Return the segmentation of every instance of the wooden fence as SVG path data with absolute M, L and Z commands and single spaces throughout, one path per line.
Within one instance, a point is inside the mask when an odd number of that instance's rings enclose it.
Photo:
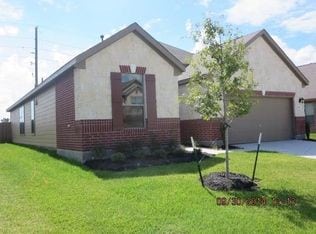
M 2 122 L 4 123 L 0 123 L 0 143 L 9 142 L 13 141 L 12 140 L 12 138 L 11 123 L 9 122 Z

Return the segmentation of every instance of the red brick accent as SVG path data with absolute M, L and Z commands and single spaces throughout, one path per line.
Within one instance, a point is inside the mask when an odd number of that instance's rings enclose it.
M 316 115 L 314 115 L 314 120 L 312 125 L 311 126 L 311 130 L 312 132 L 316 132 Z
M 271 91 L 266 91 L 266 92 L 265 96 L 272 97 L 279 97 L 292 98 L 296 95 L 295 94 L 294 92 L 287 92 Z
M 263 94 L 262 96 L 262 91 L 258 90 L 255 90 L 254 93 L 255 96 L 264 97 L 277 97 L 292 98 L 296 95 L 295 94 L 294 92 L 289 92 L 273 91 L 266 91 L 264 96 Z
M 316 98 L 311 98 L 313 99 L 305 99 L 304 102 L 307 103 L 311 103 L 315 102 L 316 104 Z
M 295 117 L 295 134 L 296 136 L 300 135 L 304 135 L 305 133 L 305 117 Z
M 181 142 L 185 144 L 191 143 L 190 142 L 190 138 L 191 136 L 196 140 L 200 142 L 209 142 L 215 140 L 222 140 L 222 137 L 220 129 L 221 124 L 219 119 L 215 119 L 210 121 L 207 121 L 199 119 L 196 119 L 192 120 L 181 120 L 180 122 Z
M 120 72 L 123 73 L 131 73 L 131 70 L 130 65 L 121 65 L 119 66 L 120 68 Z M 146 70 L 146 67 L 141 67 L 137 66 L 136 69 L 135 73 L 138 74 L 145 74 Z
M 96 133 L 108 132 L 113 130 L 112 125 L 113 127 L 112 120 L 108 120 L 100 119 L 99 120 L 95 119 L 93 120 L 80 120 L 76 121 L 76 123 L 79 127 L 78 126 L 78 131 L 83 134 Z
M 82 131 L 80 134 L 82 134 L 82 148 L 81 150 L 85 151 L 93 149 L 94 147 L 101 146 L 108 148 L 114 148 L 118 143 L 136 140 L 140 140 L 145 144 L 149 144 L 152 137 L 162 144 L 166 144 L 170 140 L 174 140 L 179 143 L 180 141 L 180 137 L 179 118 L 161 118 L 157 120 L 158 129 L 136 128 L 124 129 L 117 131 L 112 131 L 111 127 L 112 125 L 112 120 L 87 120 L 75 121 L 80 123 Z
M 314 118 L 313 122 L 310 127 L 311 127 L 311 131 L 314 132 L 316 132 L 316 116 L 314 113 Z M 314 99 L 305 99 L 304 102 L 307 103 L 315 103 L 316 105 L 316 98 L 312 98 Z
M 80 120 L 75 121 L 74 85 L 73 74 L 72 70 L 58 79 L 56 83 L 56 118 L 57 144 L 57 148 L 62 149 L 84 151 L 90 150 L 97 146 L 103 146 L 108 148 L 112 148 L 119 143 L 134 140 L 141 140 L 146 144 L 150 144 L 150 139 L 154 137 L 160 144 L 168 143 L 169 140 L 174 140 L 179 143 L 180 141 L 180 122 L 179 118 L 158 118 L 156 123 L 158 127 L 154 129 L 142 128 L 137 128 L 113 130 L 113 123 L 112 119 Z
M 136 67 L 136 72 L 134 73 L 141 74 L 145 74 L 146 70 L 146 67 Z
M 111 98 L 112 104 L 111 102 L 112 107 L 112 111 L 113 127 L 114 130 L 118 130 L 123 128 L 123 116 L 122 97 L 122 90 L 121 73 L 111 72 L 110 79 L 111 77 Z
M 150 130 L 151 129 L 157 128 L 157 115 L 156 96 L 155 76 L 155 75 L 150 74 L 146 74 L 145 76 L 146 84 L 146 91 L 147 111 L 147 126 Z
M 122 73 L 131 73 L 130 65 L 119 65 L 120 71 Z
M 79 131 L 80 127 L 75 122 L 75 113 L 74 94 L 74 90 L 73 69 L 59 78 L 56 83 L 56 124 L 57 144 L 57 148 L 62 149 L 80 150 L 82 143 L 82 138 Z

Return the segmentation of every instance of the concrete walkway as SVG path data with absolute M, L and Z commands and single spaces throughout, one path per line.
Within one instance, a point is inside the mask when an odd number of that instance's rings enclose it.
M 213 156 L 218 154 L 225 153 L 225 150 L 217 149 L 219 150 L 209 148 L 199 147 L 197 148 L 201 149 L 202 153 L 203 153 L 209 156 Z M 193 148 L 191 147 L 185 147 L 185 150 L 188 152 L 193 152 Z
M 264 142 L 261 143 L 261 147 L 260 148 L 261 150 L 272 151 L 276 151 L 278 152 L 291 154 L 303 157 L 314 159 L 316 159 L 316 142 L 311 141 L 297 140 L 286 140 L 286 141 Z M 256 150 L 257 148 L 257 143 L 253 143 L 249 144 L 242 144 L 234 145 L 246 151 Z

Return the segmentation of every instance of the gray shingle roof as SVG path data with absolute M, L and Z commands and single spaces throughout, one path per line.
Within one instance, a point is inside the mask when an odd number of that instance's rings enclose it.
M 172 46 L 162 42 L 160 42 L 164 47 L 176 57 L 184 64 L 187 65 L 189 64 L 191 59 L 194 54 L 185 50 Z
M 311 63 L 307 64 L 299 66 L 298 67 L 303 74 L 304 74 L 307 79 L 311 80 L 316 81 L 316 63 Z

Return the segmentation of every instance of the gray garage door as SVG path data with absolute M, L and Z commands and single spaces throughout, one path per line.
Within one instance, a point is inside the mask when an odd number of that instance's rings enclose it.
M 257 142 L 259 132 L 263 133 L 262 141 L 271 141 L 291 139 L 293 135 L 293 122 L 292 99 L 282 98 L 269 98 L 266 97 L 262 98 L 256 98 L 255 102 L 252 107 L 250 113 L 242 117 L 235 119 L 231 125 L 229 137 L 230 144 L 243 143 Z

